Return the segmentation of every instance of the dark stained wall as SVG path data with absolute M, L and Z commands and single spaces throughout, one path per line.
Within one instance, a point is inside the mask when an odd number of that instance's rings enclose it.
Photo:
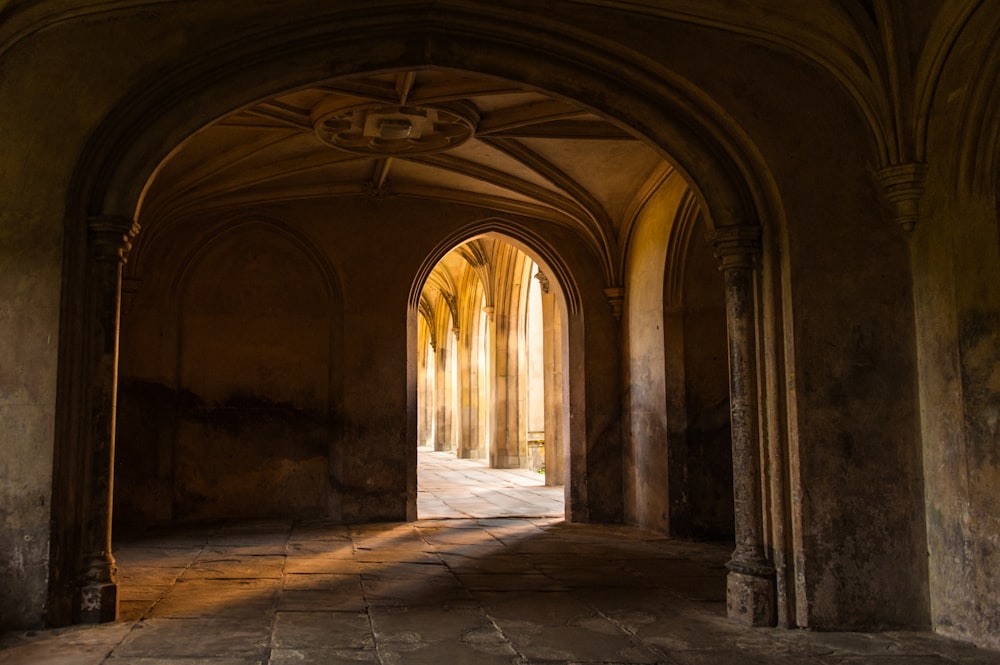
M 314 516 L 327 514 L 328 452 L 335 435 L 336 414 L 332 411 L 331 378 L 339 373 L 333 346 L 333 327 L 343 325 L 331 299 L 331 287 L 312 259 L 285 235 L 266 225 L 249 223 L 224 232 L 195 257 L 193 265 L 184 272 L 176 309 L 166 294 L 142 293 L 148 305 L 125 317 L 120 402 L 115 516 L 120 523 L 161 519 L 194 520 L 282 515 Z M 134 331 L 139 317 L 176 318 L 176 335 L 164 356 L 177 364 L 173 381 L 160 382 L 128 372 L 135 354 L 143 354 L 144 338 Z

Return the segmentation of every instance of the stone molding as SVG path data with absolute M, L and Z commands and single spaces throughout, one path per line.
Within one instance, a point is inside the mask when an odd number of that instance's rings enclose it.
M 752 225 L 721 226 L 709 233 L 709 239 L 715 249 L 715 255 L 721 262 L 720 270 L 743 269 L 753 270 L 759 267 L 761 255 L 761 226 Z
M 603 289 L 611 307 L 612 313 L 615 319 L 620 321 L 622 315 L 625 296 L 625 287 L 610 287 Z
M 118 215 L 100 215 L 88 218 L 88 234 L 95 251 L 95 257 L 99 260 L 116 259 L 122 263 L 126 262 L 128 254 L 132 247 L 132 242 L 140 230 L 140 225 L 130 217 Z
M 909 232 L 913 231 L 919 218 L 919 204 L 925 188 L 928 166 L 925 162 L 910 162 L 891 165 L 881 169 L 877 173 L 877 177 L 887 201 L 890 205 L 893 219 L 903 231 Z

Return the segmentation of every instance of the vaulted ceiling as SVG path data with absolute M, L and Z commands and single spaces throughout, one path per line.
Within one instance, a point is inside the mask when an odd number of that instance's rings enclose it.
M 237 111 L 191 137 L 162 168 L 143 203 L 143 217 L 160 217 L 255 203 L 338 196 L 405 196 L 468 203 L 494 210 L 521 214 L 574 227 L 595 241 L 613 236 L 630 214 L 643 185 L 666 166 L 660 156 L 640 140 L 582 106 L 507 81 L 444 70 L 418 70 L 339 79 L 287 93 Z

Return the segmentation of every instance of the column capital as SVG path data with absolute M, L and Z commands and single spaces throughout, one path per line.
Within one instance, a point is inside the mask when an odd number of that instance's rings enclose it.
M 132 241 L 140 230 L 140 225 L 130 217 L 122 215 L 96 215 L 88 218 L 88 226 L 89 236 L 99 257 L 108 258 L 116 258 L 123 263 L 132 246 Z
M 625 296 L 625 287 L 610 287 L 603 290 L 608 300 L 611 307 L 613 316 L 616 320 L 620 320 L 622 315 Z
M 753 269 L 757 267 L 761 254 L 761 227 L 756 225 L 734 225 L 718 227 L 709 234 L 709 239 L 715 249 L 715 255 L 721 262 L 720 270 L 741 269 Z
M 886 199 L 890 205 L 893 218 L 903 231 L 909 232 L 913 231 L 919 218 L 919 203 L 924 191 L 928 169 L 928 164 L 920 162 L 909 162 L 886 166 L 877 171 L 877 177 Z

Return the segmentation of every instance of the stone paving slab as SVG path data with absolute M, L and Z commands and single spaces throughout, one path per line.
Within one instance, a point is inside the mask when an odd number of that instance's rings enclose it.
M 375 650 L 325 649 L 296 648 L 292 649 L 274 648 L 266 665 L 356 665 L 360 663 L 373 663 L 381 665 L 382 662 Z
M 267 660 L 263 658 L 171 658 L 120 657 L 113 657 L 105 661 L 108 665 L 196 665 L 243 665 L 267 665 Z
M 361 569 L 358 562 L 351 558 L 330 557 L 324 554 L 306 555 L 294 554 L 286 558 L 284 570 L 285 574 L 359 574 Z
M 105 662 L 109 653 L 132 629 L 132 624 L 127 621 L 95 626 L 83 626 L 35 631 L 24 631 L 0 636 L 0 661 L 6 665 L 100 665 Z
M 272 643 L 275 648 L 296 649 L 332 649 L 341 651 L 374 650 L 375 641 L 369 616 L 364 612 L 339 612 L 321 611 L 293 612 L 281 611 L 276 614 Z
M 306 590 L 288 590 L 281 594 L 277 607 L 277 611 L 337 611 L 360 612 L 366 611 L 367 604 L 361 592 L 348 594 L 337 592 Z
M 254 620 L 242 619 L 201 618 L 195 619 L 151 618 L 135 624 L 134 629 L 112 650 L 115 658 L 130 657 L 161 658 L 240 658 L 247 659 L 262 658 L 266 653 L 271 633 L 270 618 L 258 615 Z
M 191 527 L 172 534 L 159 530 L 117 542 L 117 556 L 122 568 L 121 621 L 109 625 L 11 633 L 0 637 L 0 663 L 7 665 L 262 665 L 369 663 L 380 665 L 598 665 L 766 665 L 1000 665 L 1000 653 L 922 632 L 832 633 L 741 627 L 725 618 L 725 567 L 731 545 L 679 541 L 624 526 L 571 525 L 550 514 L 497 518 L 516 504 L 509 494 L 529 480 L 505 471 L 497 491 L 478 494 L 498 503 L 491 516 L 471 516 L 455 511 L 412 523 L 336 526 L 320 520 L 300 523 L 276 520 Z M 461 494 L 451 483 L 469 483 L 466 465 L 458 463 L 451 473 L 439 472 L 436 485 L 442 493 Z M 448 460 L 434 458 L 439 471 Z

